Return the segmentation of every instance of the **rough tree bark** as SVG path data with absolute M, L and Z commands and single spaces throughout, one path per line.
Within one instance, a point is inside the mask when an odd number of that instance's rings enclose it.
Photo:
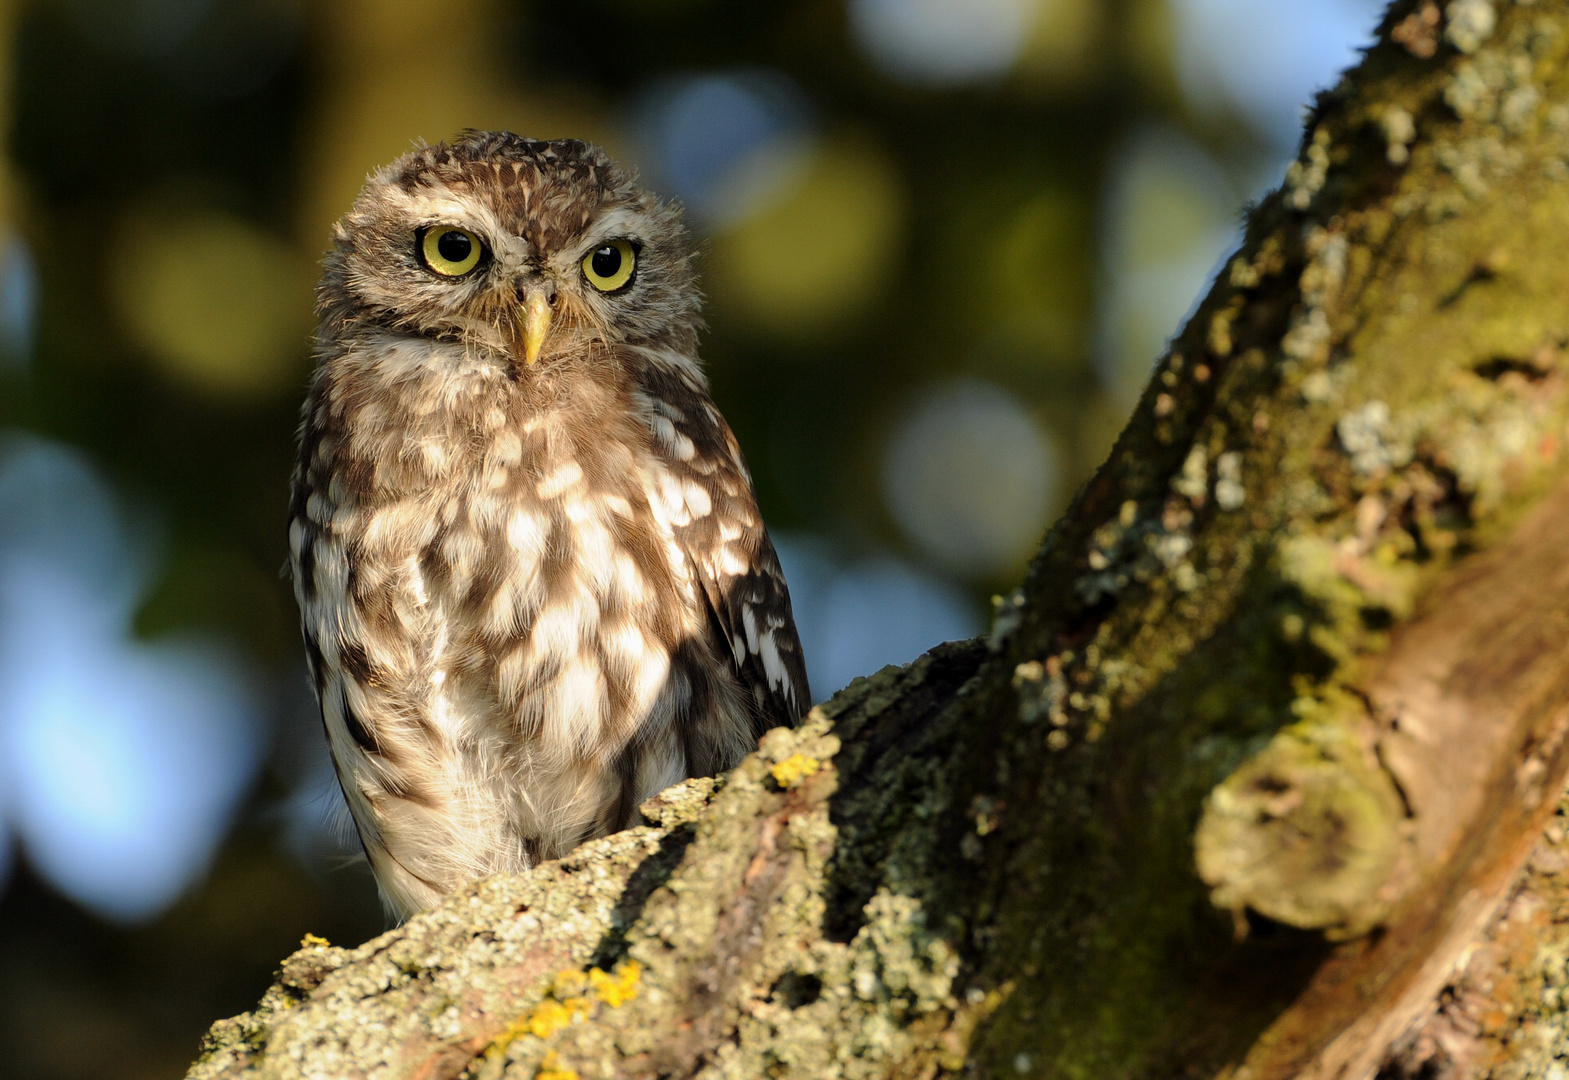
M 795 731 L 774 731 L 733 775 L 674 788 L 645 808 L 648 823 L 516 878 L 487 880 L 356 950 L 307 939 L 254 1012 L 214 1025 L 190 1078 L 363 1076 L 381 1078 L 1215 1076 L 1250 1079 L 1564 1075 L 1569 850 L 1556 811 L 1569 751 L 1569 0 L 1401 0 L 1362 63 L 1319 101 L 1285 185 L 1250 214 L 1245 243 L 1169 350 L 1109 460 L 1048 538 L 987 640 L 941 646 L 911 665 L 854 681 Z

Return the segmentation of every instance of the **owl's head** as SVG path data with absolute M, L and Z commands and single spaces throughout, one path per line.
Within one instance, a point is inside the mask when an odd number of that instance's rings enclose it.
M 383 327 L 444 340 L 461 341 L 505 354 L 522 368 L 577 354 L 592 346 L 645 345 L 691 355 L 700 321 L 689 243 L 678 209 L 637 187 L 598 147 L 576 140 L 538 141 L 502 132 L 470 132 L 449 143 L 414 150 L 373 175 L 348 214 L 337 224 L 318 294 L 318 309 L 329 337 L 352 327 Z

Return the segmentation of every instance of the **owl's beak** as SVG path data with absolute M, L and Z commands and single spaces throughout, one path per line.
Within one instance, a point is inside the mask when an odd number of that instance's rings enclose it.
M 543 288 L 529 288 L 527 292 L 524 307 L 524 333 L 523 340 L 525 365 L 533 365 L 538 358 L 544 341 L 548 334 L 553 316 L 553 310 Z

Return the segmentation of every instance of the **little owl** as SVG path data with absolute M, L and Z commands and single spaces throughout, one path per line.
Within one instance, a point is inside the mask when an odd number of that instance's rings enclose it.
M 639 802 L 682 779 L 732 768 L 769 727 L 794 724 L 811 700 L 787 590 L 736 440 L 710 399 L 696 353 L 700 302 L 679 210 L 635 186 L 600 149 L 576 140 L 536 141 L 504 133 L 468 133 L 450 144 L 415 150 L 374 175 L 335 231 L 318 292 L 317 364 L 303 415 L 291 506 L 291 563 L 309 663 L 340 784 L 387 905 L 401 917 L 427 907 L 462 883 L 490 873 L 520 870 L 632 823 Z

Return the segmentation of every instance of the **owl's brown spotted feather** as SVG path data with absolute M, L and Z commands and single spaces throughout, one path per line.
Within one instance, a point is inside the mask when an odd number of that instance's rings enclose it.
M 463 881 L 559 855 L 583 840 L 628 825 L 638 802 L 680 779 L 733 767 L 767 727 L 795 722 L 810 700 L 787 592 L 736 441 L 710 400 L 695 354 L 699 304 L 678 212 L 632 185 L 596 147 L 481 133 L 409 154 L 375 176 L 337 230 L 319 293 L 318 365 L 304 413 L 291 513 L 292 563 L 311 669 L 339 778 L 384 895 L 399 914 L 421 909 Z M 487 246 L 480 268 L 459 279 L 442 279 L 420 261 L 421 231 L 441 225 L 467 229 Z M 582 258 L 609 240 L 628 240 L 638 253 L 633 281 L 615 293 L 601 294 L 583 279 Z M 522 296 L 530 289 L 553 298 L 554 320 L 537 364 L 525 364 L 517 346 Z

